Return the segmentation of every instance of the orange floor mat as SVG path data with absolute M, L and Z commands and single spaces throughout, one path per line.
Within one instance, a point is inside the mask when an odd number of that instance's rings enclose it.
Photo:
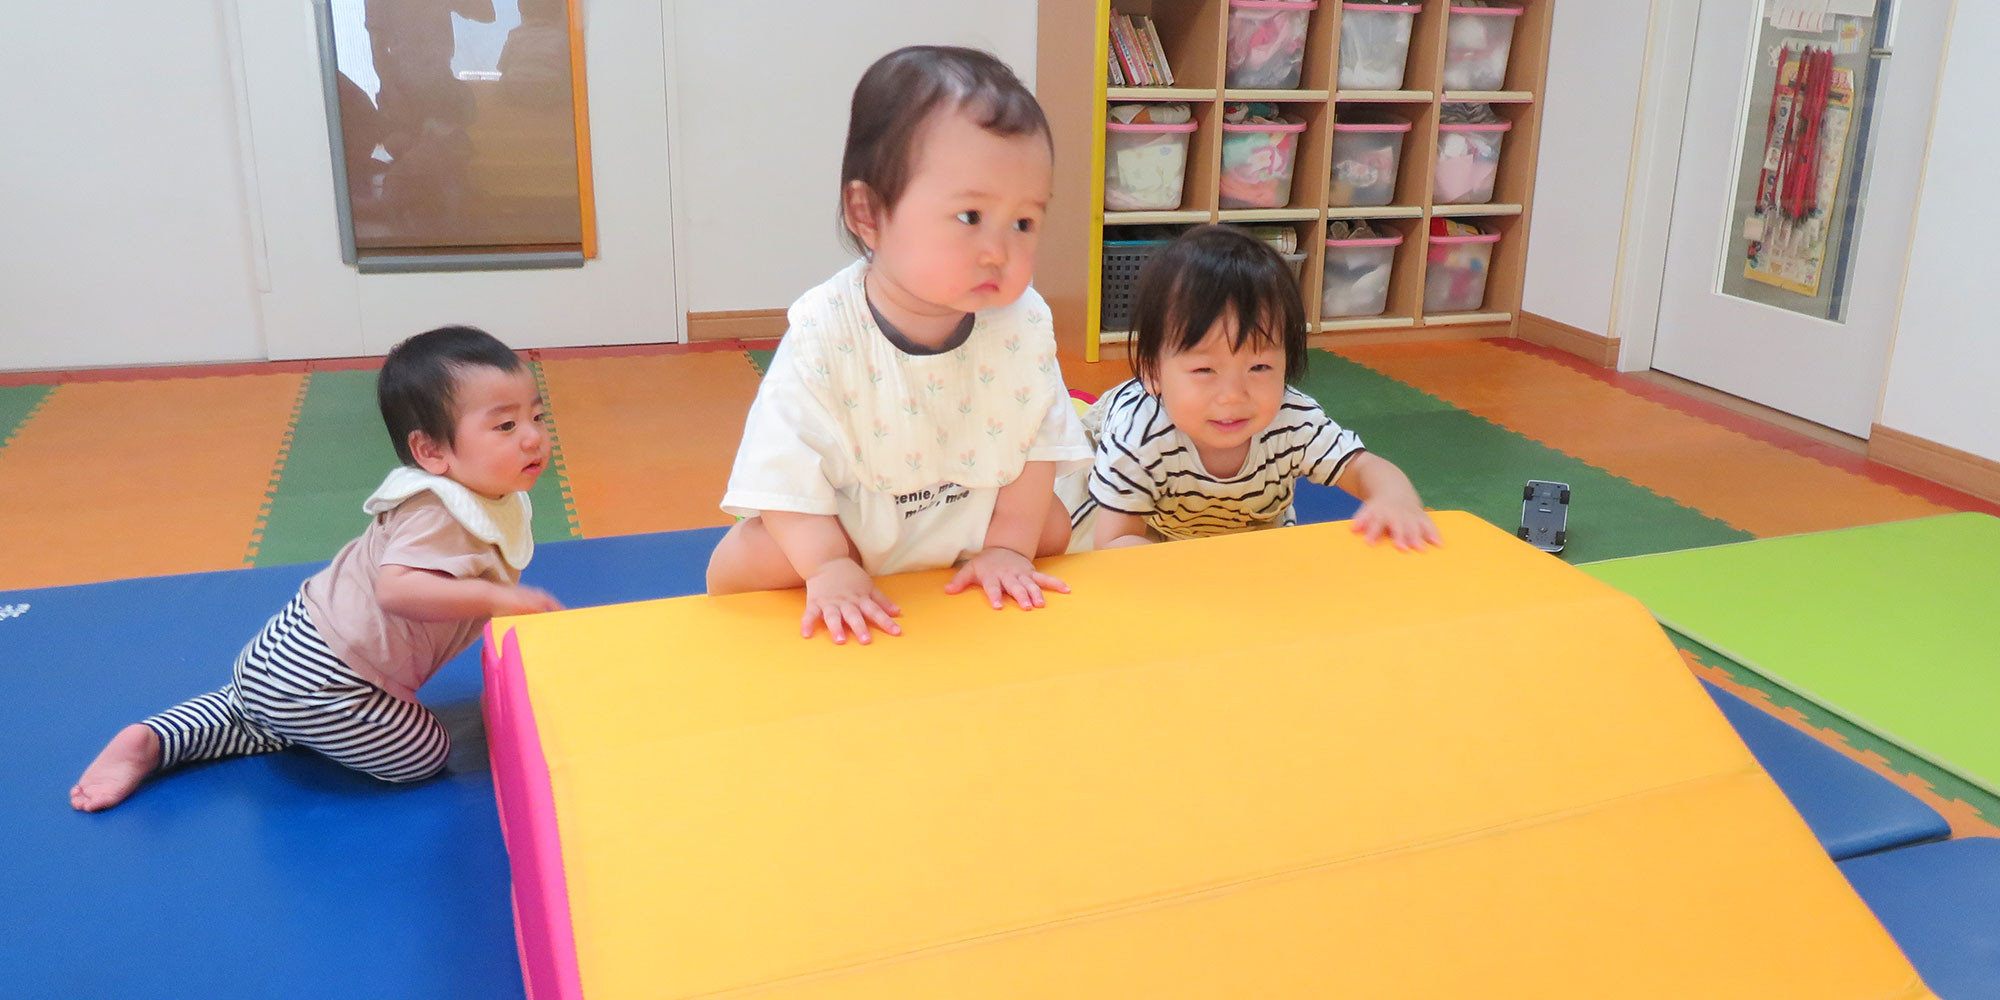
M 1068 388 L 1087 392 L 1093 395 L 1101 395 L 1132 377 L 1129 360 L 1122 358 L 1107 359 L 1096 363 L 1085 362 L 1081 357 L 1064 354 L 1059 357 L 1062 375 Z
M 52 586 L 120 578 L 235 568 L 249 565 L 247 556 L 282 444 L 303 390 L 303 373 L 68 384 L 58 385 L 0 454 L 0 524 L 7 525 L 4 559 L 0 559 L 0 589 Z
M 542 363 L 550 406 L 560 431 L 567 479 L 582 536 L 599 537 L 730 524 L 733 520 L 718 508 L 759 377 L 746 355 L 735 351 L 617 358 L 545 359 Z
M 1760 537 L 1817 531 L 1942 514 L 1954 510 L 1622 390 L 1550 360 L 1481 341 L 1347 346 L 1337 352 L 1382 374 L 1418 387 L 1431 395 Z

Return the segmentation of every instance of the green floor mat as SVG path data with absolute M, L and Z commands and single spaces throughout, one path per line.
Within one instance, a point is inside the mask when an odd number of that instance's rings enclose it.
M 1301 389 L 1314 397 L 1335 421 L 1357 432 L 1371 451 L 1395 463 L 1409 475 L 1429 508 L 1467 510 L 1512 533 L 1520 525 L 1521 487 L 1529 478 L 1567 482 L 1573 487 L 1564 560 L 1580 562 L 1746 540 L 1753 536 L 1651 491 L 1539 443 L 1338 355 L 1314 350 Z
M 277 473 L 277 485 L 255 562 L 262 566 L 326 560 L 363 531 L 368 521 L 360 505 L 398 461 L 383 425 L 375 394 L 376 372 L 363 370 L 311 373 L 286 460 Z
M 1702 664 L 1727 674 L 1733 682 L 1766 695 L 1776 709 L 1797 711 L 1805 723 L 1815 729 L 1831 731 L 1856 752 L 1878 755 L 1891 770 L 1922 780 L 1942 799 L 1961 803 L 1989 824 L 2000 825 L 2000 797 L 1979 787 L 1775 683 L 1705 645 L 1672 630 L 1665 632 L 1676 647 L 1689 653 Z
M 558 415 L 551 407 L 545 414 L 545 427 L 550 437 L 551 455 L 549 463 L 529 493 L 534 512 L 533 529 L 537 542 L 581 538 L 582 532 L 576 520 L 573 499 L 569 493 L 567 465 L 558 428 Z M 543 369 L 538 362 L 531 366 L 536 376 L 542 399 L 546 402 L 550 397 Z
M 1618 560 L 1583 567 L 1585 571 L 1641 599 L 1665 625 L 1990 792 L 2000 793 L 2000 669 L 2000 517 L 1962 513 L 1921 519 Z
M 255 565 L 264 566 L 325 560 L 364 530 L 368 520 L 360 505 L 399 461 L 384 429 L 375 393 L 376 371 L 336 371 L 312 373 L 287 457 L 281 469 Z M 530 493 L 536 512 L 534 526 L 538 542 L 576 537 L 564 501 L 557 457 Z
M 48 385 L 28 385 L 24 386 L 0 386 L 0 447 L 10 441 L 23 422 L 48 396 L 55 387 Z

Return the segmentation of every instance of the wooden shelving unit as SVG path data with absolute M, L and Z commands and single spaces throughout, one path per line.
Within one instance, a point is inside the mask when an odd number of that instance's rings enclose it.
M 1125 332 L 1099 330 L 1103 240 L 1133 225 L 1189 225 L 1210 222 L 1287 224 L 1298 229 L 1307 258 L 1301 269 L 1301 290 L 1315 342 L 1443 339 L 1512 335 L 1519 315 L 1540 128 L 1540 110 L 1554 0 L 1514 0 L 1525 12 L 1517 19 L 1507 73 L 1501 90 L 1446 92 L 1443 88 L 1449 5 L 1431 0 L 1415 15 L 1404 90 L 1338 90 L 1337 71 L 1342 5 L 1325 0 L 1311 13 L 1301 82 L 1297 90 L 1245 90 L 1224 88 L 1229 0 L 1116 0 L 1119 12 L 1151 16 L 1159 30 L 1178 84 L 1171 88 L 1109 88 L 1106 73 L 1112 0 L 1040 0 L 1036 91 L 1055 131 L 1056 185 L 1042 240 L 1036 285 L 1051 306 L 1065 351 L 1092 361 L 1124 355 Z M 1104 123 L 1110 103 L 1175 100 L 1191 104 L 1198 127 L 1191 137 L 1182 205 L 1171 212 L 1104 212 Z M 1236 101 L 1274 102 L 1308 123 L 1299 140 L 1291 201 L 1281 209 L 1220 209 L 1222 105 Z M 1406 237 L 1396 256 L 1387 311 L 1381 316 L 1320 319 L 1320 288 L 1328 220 L 1375 219 Z M 1514 126 L 1504 140 L 1494 195 L 1487 205 L 1451 205 L 1432 202 L 1439 118 L 1443 103 L 1486 102 Z M 1394 204 L 1383 207 L 1328 207 L 1334 122 L 1355 113 L 1409 120 Z M 1501 234 L 1489 266 L 1484 306 L 1475 312 L 1425 314 L 1422 303 L 1431 218 L 1471 219 Z

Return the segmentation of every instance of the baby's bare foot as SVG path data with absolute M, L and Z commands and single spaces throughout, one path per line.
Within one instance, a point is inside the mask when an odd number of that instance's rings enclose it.
M 125 799 L 158 766 L 161 750 L 159 740 L 152 730 L 141 724 L 132 724 L 114 737 L 86 770 L 70 792 L 70 800 L 75 810 L 98 811 L 112 807 Z

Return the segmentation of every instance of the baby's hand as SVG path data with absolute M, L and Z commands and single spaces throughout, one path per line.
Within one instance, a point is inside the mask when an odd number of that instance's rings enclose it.
M 492 617 L 562 611 L 564 606 L 548 592 L 531 586 L 513 585 L 498 588 L 492 603 Z
M 801 636 L 810 639 L 822 620 L 833 643 L 843 645 L 850 630 L 863 645 L 873 641 L 867 623 L 872 621 L 887 634 L 900 636 L 901 628 L 893 619 L 902 612 L 873 582 L 867 571 L 851 558 L 840 558 L 827 563 L 805 581 L 807 600 L 801 623 Z
M 1410 551 L 1419 550 L 1427 544 L 1441 546 L 1441 536 L 1433 521 L 1420 505 L 1412 501 L 1364 502 L 1354 517 L 1352 531 L 1363 535 L 1370 546 L 1385 536 L 1399 549 Z
M 1037 571 L 1032 560 L 1018 551 L 991 545 L 965 563 L 944 589 L 947 594 L 959 594 L 976 582 L 984 590 L 993 608 L 1000 609 L 1005 605 L 1003 595 L 1012 597 L 1023 610 L 1045 606 L 1044 589 L 1066 594 L 1070 590 L 1062 580 Z

